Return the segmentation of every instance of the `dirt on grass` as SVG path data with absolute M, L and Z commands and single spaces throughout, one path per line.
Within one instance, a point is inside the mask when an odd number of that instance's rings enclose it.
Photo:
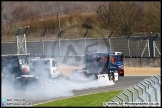
M 124 70 L 125 76 L 151 76 L 159 74 L 161 74 L 161 68 L 159 67 L 144 67 L 140 68 L 139 66 L 139 68 L 135 67 L 124 67 Z M 78 69 L 82 69 L 82 67 L 72 66 L 58 66 L 58 67 L 65 76 L 66 74 L 66 76 L 70 74 L 73 70 Z

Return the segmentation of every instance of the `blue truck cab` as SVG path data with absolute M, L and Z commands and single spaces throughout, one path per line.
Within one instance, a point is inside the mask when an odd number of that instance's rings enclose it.
M 120 52 L 109 52 L 105 53 L 101 52 L 99 52 L 95 53 L 87 54 L 85 57 L 85 67 L 82 69 L 88 72 L 86 73 L 91 73 L 88 76 L 101 74 L 108 74 L 109 78 L 112 76 L 114 77 L 114 76 L 117 71 L 119 77 L 120 76 L 124 76 L 124 69 L 123 58 L 123 54 Z
M 110 59 L 109 63 L 110 61 L 110 71 L 114 71 L 116 69 L 118 72 L 120 76 L 124 76 L 124 61 L 123 57 L 124 57 L 122 53 L 120 52 L 111 52 L 109 53 Z

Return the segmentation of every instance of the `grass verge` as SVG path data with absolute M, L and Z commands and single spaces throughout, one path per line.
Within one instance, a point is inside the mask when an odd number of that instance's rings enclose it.
M 33 106 L 34 107 L 45 107 L 56 106 L 54 107 L 59 106 L 103 106 L 103 102 L 107 102 L 115 96 L 122 92 L 124 90 L 117 90 L 113 91 L 103 92 L 92 94 L 86 95 L 74 97 L 69 98 L 60 100 L 58 100 L 51 102 L 46 103 Z

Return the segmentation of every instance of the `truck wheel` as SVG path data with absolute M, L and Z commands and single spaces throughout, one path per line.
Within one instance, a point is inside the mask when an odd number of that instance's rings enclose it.
M 94 80 L 97 80 L 98 78 L 97 74 L 94 75 Z
M 114 82 L 115 78 L 115 76 L 113 72 L 112 73 L 111 71 L 109 80 Z

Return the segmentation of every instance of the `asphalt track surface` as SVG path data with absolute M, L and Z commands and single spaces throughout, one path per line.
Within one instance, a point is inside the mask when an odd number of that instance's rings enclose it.
M 73 90 L 74 96 L 68 96 L 71 97 L 77 96 L 81 95 L 94 93 L 107 91 L 116 90 L 120 90 L 124 89 L 123 90 L 132 86 L 139 83 L 145 79 L 152 77 L 150 76 L 123 76 L 125 77 L 120 77 L 120 79 L 119 80 L 115 82 L 115 85 L 109 86 L 104 86 L 96 88 L 92 88 L 80 90 Z M 34 105 L 41 103 L 45 103 L 51 101 L 57 100 L 65 98 L 69 98 L 67 97 L 61 97 L 57 98 L 53 98 L 43 99 L 38 100 L 40 99 L 34 100 L 28 100 L 28 102 L 32 102 L 33 106 Z

